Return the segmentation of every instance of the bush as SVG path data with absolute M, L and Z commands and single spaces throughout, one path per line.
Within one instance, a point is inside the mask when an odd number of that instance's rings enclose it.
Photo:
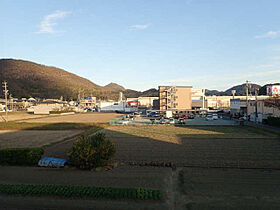
M 268 125 L 280 127 L 280 118 L 278 117 L 268 117 L 267 120 Z
M 1 149 L 0 152 L 0 165 L 36 165 L 41 158 L 44 152 L 44 149 L 42 148 L 9 148 L 7 149 Z
M 0 184 L 0 193 L 3 193 L 13 195 L 19 195 L 42 196 L 42 195 L 49 196 L 54 196 L 73 197 L 86 198 L 84 197 L 101 198 L 109 198 L 113 199 L 124 198 L 132 199 L 151 200 L 162 200 L 162 192 L 159 190 L 148 189 L 142 188 L 119 188 L 105 187 L 83 186 L 60 185 L 42 184 Z
M 79 137 L 77 141 L 72 148 L 68 151 L 69 161 L 71 164 L 81 169 L 87 169 L 89 170 L 98 167 L 104 166 L 108 164 L 108 163 L 112 158 L 115 153 L 115 149 L 114 145 L 110 140 L 106 139 L 105 134 L 103 133 L 96 133 L 98 134 L 90 135 L 83 135 Z

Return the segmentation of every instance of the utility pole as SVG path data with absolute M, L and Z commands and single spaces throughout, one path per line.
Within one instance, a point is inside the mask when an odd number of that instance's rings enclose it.
M 8 99 L 7 95 L 8 97 L 7 83 L 5 80 L 2 84 L 3 84 L 4 91 L 3 89 L 5 96 L 5 105 L 6 107 L 5 106 L 6 116 L 6 123 L 8 120 Z
M 248 120 L 248 94 L 249 90 L 248 92 L 249 86 L 249 82 L 250 81 L 246 80 L 246 120 Z
M 258 93 L 258 89 L 255 89 L 255 122 L 257 122 L 258 115 L 257 104 L 258 106 L 258 101 L 257 97 Z

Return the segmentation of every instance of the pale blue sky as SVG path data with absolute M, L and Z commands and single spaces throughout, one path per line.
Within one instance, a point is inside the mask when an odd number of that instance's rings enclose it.
M 237 84 L 244 83 L 247 79 L 254 83 L 263 84 L 280 81 L 280 1 L 276 0 L 109 0 L 0 0 L 0 58 L 13 58 L 27 60 L 64 69 L 88 79 L 99 85 L 105 85 L 110 82 L 115 82 L 129 89 L 143 90 L 161 85 L 191 85 L 195 88 L 203 88 L 223 90 Z

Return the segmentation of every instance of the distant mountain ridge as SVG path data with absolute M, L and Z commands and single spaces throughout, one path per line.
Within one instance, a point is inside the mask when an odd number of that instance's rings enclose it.
M 104 87 L 96 84 L 87 79 L 59 68 L 43 65 L 28 61 L 12 59 L 0 59 L 0 82 L 7 81 L 8 83 L 8 88 L 13 97 L 19 97 L 17 98 L 26 97 L 53 98 L 59 98 L 62 96 L 66 99 L 76 99 L 80 93 L 81 96 L 85 95 L 89 96 L 91 95 L 96 96 L 100 99 L 110 99 L 117 100 L 119 96 L 119 92 L 123 92 L 125 97 L 154 96 L 158 94 L 156 89 L 151 89 L 144 92 L 126 89 L 121 85 L 114 83 L 110 83 Z M 0 90 L 0 97 L 3 97 L 3 92 Z
M 0 80 L 1 82 L 5 80 L 8 82 L 8 88 L 13 97 L 28 97 L 51 98 L 59 98 L 62 96 L 66 99 L 77 99 L 78 94 L 87 96 L 92 95 L 100 99 L 110 99 L 117 100 L 119 96 L 119 92 L 123 92 L 126 98 L 133 98 L 143 96 L 158 96 L 158 90 L 154 88 L 144 91 L 139 91 L 127 89 L 120 85 L 115 83 L 110 83 L 104 87 L 96 84 L 87 79 L 66 71 L 62 69 L 54 67 L 43 65 L 28 61 L 11 59 L 0 59 Z M 211 90 L 206 90 L 206 95 L 210 96 L 215 95 L 219 96 L 223 95 L 228 96 L 232 95 L 232 90 L 236 90 L 235 95 L 246 95 L 246 83 L 229 88 L 225 91 Z M 259 95 L 266 95 L 266 87 L 268 84 L 262 87 L 257 84 L 251 84 L 249 90 L 249 94 L 255 95 L 255 89 L 259 89 Z M 0 91 L 0 97 L 3 97 L 3 91 Z
M 122 92 L 126 90 L 124 87 L 115 83 L 112 83 L 112 82 L 103 87 L 109 90 L 110 91 Z
M 1 81 L 6 80 L 11 94 L 15 97 L 29 97 L 54 98 L 58 98 L 62 96 L 66 98 L 77 98 L 78 93 L 82 91 L 87 94 L 94 94 L 101 95 L 104 90 L 101 86 L 97 85 L 89 80 L 68 72 L 62 69 L 57 68 L 43 65 L 28 61 L 9 59 L 0 59 L 0 75 Z
M 224 91 L 212 90 L 206 90 L 206 95 L 209 96 L 213 95 L 220 96 L 231 96 L 232 94 L 232 90 L 234 90 L 236 91 L 235 95 L 241 96 L 245 96 L 246 94 L 246 83 L 243 84 L 234 86 Z M 249 95 L 253 95 L 255 94 L 255 90 L 259 90 L 261 87 L 260 85 L 256 84 L 249 83 L 249 89 L 248 93 Z

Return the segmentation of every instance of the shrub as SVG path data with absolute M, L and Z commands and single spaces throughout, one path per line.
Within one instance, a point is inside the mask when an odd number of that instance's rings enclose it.
M 44 152 L 44 149 L 42 148 L 9 148 L 7 149 L 1 149 L 0 152 L 0 165 L 36 165 L 41 158 Z
M 115 149 L 114 145 L 110 140 L 106 139 L 105 134 L 103 133 L 96 133 L 98 134 L 90 135 L 83 135 L 79 137 L 78 137 L 77 141 L 69 151 L 68 150 L 69 161 L 71 164 L 81 169 L 87 169 L 89 170 L 98 167 L 104 166 L 108 164 L 108 163 L 112 158 L 115 153 Z
M 272 126 L 275 126 L 280 127 L 280 118 L 278 117 L 268 117 L 267 119 L 267 123 Z

